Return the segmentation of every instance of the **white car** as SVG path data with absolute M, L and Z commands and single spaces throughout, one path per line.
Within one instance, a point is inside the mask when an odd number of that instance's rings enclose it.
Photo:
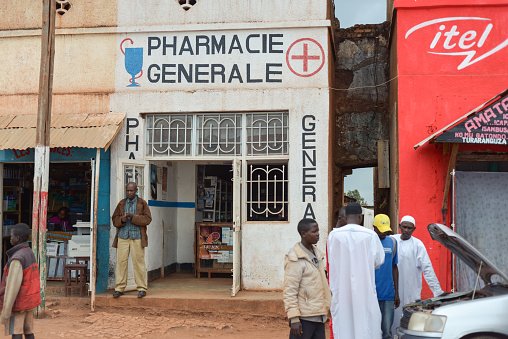
M 429 224 L 428 229 L 432 239 L 440 242 L 476 272 L 486 285 L 482 288 L 477 290 L 450 294 L 416 302 L 404 306 L 401 323 L 395 336 L 396 339 L 418 339 L 433 338 L 456 339 L 508 339 L 508 276 L 501 271 L 466 240 L 446 226 L 439 224 Z

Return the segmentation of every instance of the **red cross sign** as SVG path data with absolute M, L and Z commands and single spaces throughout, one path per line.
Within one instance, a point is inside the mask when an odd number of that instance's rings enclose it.
M 322 69 L 325 61 L 325 54 L 321 45 L 313 39 L 309 38 L 303 38 L 297 40 L 291 44 L 286 53 L 286 60 L 288 67 L 295 75 L 303 77 L 309 77 L 314 75 Z

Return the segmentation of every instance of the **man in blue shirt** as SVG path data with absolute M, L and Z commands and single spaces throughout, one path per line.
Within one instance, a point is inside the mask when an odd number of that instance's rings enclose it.
M 384 214 L 377 214 L 374 219 L 374 231 L 378 234 L 385 252 L 385 260 L 383 265 L 375 271 L 375 279 L 377 296 L 382 316 L 381 326 L 383 339 L 388 339 L 392 338 L 391 328 L 394 317 L 394 309 L 398 307 L 400 302 L 398 292 L 398 270 L 397 266 L 398 260 L 397 242 L 388 234 L 393 234 L 390 225 L 390 220 L 388 216 Z

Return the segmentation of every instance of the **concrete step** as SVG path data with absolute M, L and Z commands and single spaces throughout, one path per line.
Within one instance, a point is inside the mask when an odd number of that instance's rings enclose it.
M 285 318 L 284 306 L 281 298 L 276 298 L 268 292 L 251 292 L 246 296 L 242 296 L 241 291 L 237 297 L 222 298 L 190 297 L 172 297 L 150 296 L 150 290 L 145 298 L 137 298 L 137 291 L 129 292 L 118 298 L 112 298 L 113 291 L 107 295 L 99 295 L 95 298 L 97 307 L 149 307 L 167 310 L 197 313 L 216 313 L 247 314 L 257 316 L 264 316 Z
M 167 310 L 196 313 L 214 313 L 247 314 L 255 316 L 264 316 L 282 318 L 286 316 L 283 303 L 281 291 L 241 291 L 234 297 L 230 297 L 232 280 L 223 278 L 199 279 L 194 278 L 193 274 L 175 273 L 163 279 L 159 279 L 149 283 L 147 296 L 143 298 L 137 298 L 138 291 L 126 291 L 124 295 L 118 298 L 112 298 L 113 290 L 102 293 L 96 295 L 96 304 L 97 308 L 106 307 L 148 307 Z M 53 282 L 48 285 L 46 293 L 48 300 L 55 297 L 60 303 L 72 304 L 72 300 L 77 303 L 90 304 L 90 296 L 80 298 L 76 291 L 68 298 L 64 298 L 64 287 L 63 282 Z

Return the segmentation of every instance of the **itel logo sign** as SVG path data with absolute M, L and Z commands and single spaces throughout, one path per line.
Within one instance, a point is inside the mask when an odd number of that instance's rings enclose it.
M 428 48 L 427 52 L 431 54 L 453 56 L 464 56 L 461 63 L 456 67 L 459 70 L 463 69 L 480 61 L 498 52 L 508 45 L 508 38 L 497 44 L 491 32 L 494 26 L 491 19 L 476 17 L 448 17 L 427 21 L 419 24 L 406 31 L 405 40 L 412 34 L 420 30 L 430 30 L 434 32 L 432 40 L 428 39 Z

